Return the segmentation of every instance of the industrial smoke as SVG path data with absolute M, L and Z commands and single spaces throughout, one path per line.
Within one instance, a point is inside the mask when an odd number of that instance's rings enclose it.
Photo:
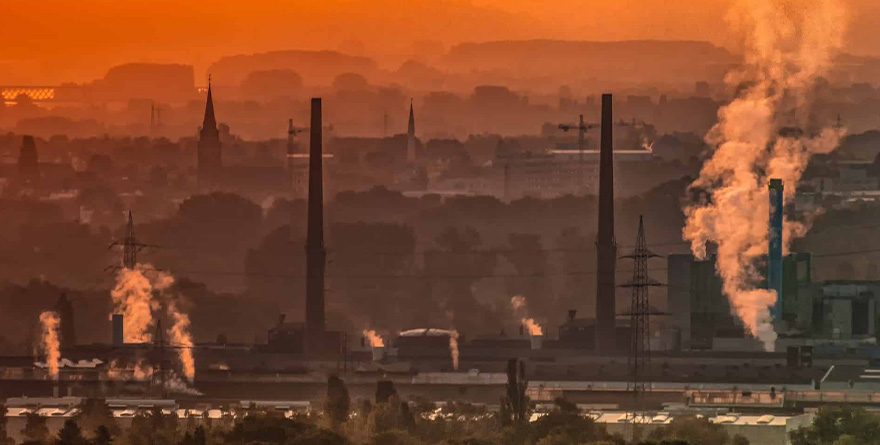
M 152 312 L 159 309 L 160 302 L 154 298 L 153 291 L 164 291 L 173 284 L 173 277 L 163 272 L 154 270 L 150 265 L 137 264 L 134 269 L 123 268 L 118 271 L 116 278 L 116 284 L 111 294 L 114 305 L 114 313 L 123 314 L 125 343 L 145 343 L 151 341 L 152 337 L 149 329 L 153 324 L 153 317 Z
M 758 260 L 768 252 L 769 212 L 768 187 L 770 178 L 780 178 L 785 185 L 784 203 L 792 202 L 798 182 L 812 154 L 829 152 L 837 146 L 843 132 L 840 128 L 818 125 L 810 111 L 811 97 L 820 77 L 828 73 L 834 56 L 842 43 L 846 21 L 843 0 L 737 0 L 731 13 L 731 22 L 744 36 L 744 62 L 742 67 L 728 74 L 726 81 L 737 92 L 735 98 L 718 112 L 718 121 L 706 137 L 707 143 L 714 148 L 711 158 L 704 164 L 699 177 L 691 185 L 692 190 L 707 192 L 700 201 L 691 203 L 684 208 L 687 220 L 682 236 L 691 242 L 691 250 L 698 259 L 706 258 L 706 242 L 717 244 L 716 268 L 723 282 L 723 291 L 747 330 L 762 342 L 767 350 L 773 350 L 776 337 L 769 310 L 777 298 L 776 292 L 759 287 L 763 277 L 757 267 Z M 787 249 L 793 237 L 802 236 L 807 229 L 803 223 L 786 220 L 783 231 L 783 250 Z
M 459 334 L 457 330 L 449 330 L 449 347 L 454 371 L 457 371 L 459 367 L 459 347 L 458 342 Z
M 384 341 L 381 336 L 377 334 L 375 330 L 363 330 L 363 334 L 365 338 L 369 341 L 371 347 L 376 348 L 384 348 Z
M 57 380 L 59 376 L 60 344 L 59 334 L 60 318 L 56 312 L 52 311 L 41 312 L 39 319 L 40 319 L 42 329 L 41 342 L 42 350 L 46 357 L 46 362 L 50 378 Z
M 153 312 L 159 310 L 164 303 L 167 315 L 173 322 L 168 332 L 171 342 L 176 348 L 182 366 L 184 377 L 191 382 L 195 374 L 195 368 L 192 337 L 189 328 L 191 323 L 188 315 L 180 310 L 177 301 L 167 292 L 174 283 L 174 279 L 170 274 L 157 270 L 146 264 L 137 264 L 134 269 L 122 268 L 117 275 L 116 284 L 111 293 L 114 304 L 114 313 L 123 313 L 125 343 L 144 343 L 152 340 L 150 329 L 154 323 Z
M 542 327 L 532 318 L 528 317 L 528 314 L 526 306 L 526 301 L 525 297 L 519 296 L 515 296 L 511 298 L 511 305 L 515 315 L 521 317 L 522 326 L 526 328 L 530 336 L 534 337 L 543 336 Z
M 189 332 L 190 320 L 189 316 L 178 309 L 176 303 L 171 299 L 166 305 L 168 315 L 172 318 L 174 322 L 169 332 L 172 343 L 176 348 L 183 368 L 184 377 L 192 383 L 195 375 L 195 366 L 193 352 L 193 344 L 191 336 Z

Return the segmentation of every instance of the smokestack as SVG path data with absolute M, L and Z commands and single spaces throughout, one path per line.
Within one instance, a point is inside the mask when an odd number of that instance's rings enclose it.
M 595 337 L 597 351 L 608 352 L 616 349 L 615 319 L 616 313 L 616 304 L 615 295 L 616 289 L 615 276 L 617 249 L 614 233 L 613 129 L 612 94 L 602 94 L 601 134 L 600 169 L 598 227 L 596 244 L 597 250 L 596 330 Z
M 61 324 L 60 329 L 60 333 L 61 349 L 64 350 L 76 346 L 77 342 L 76 337 L 74 311 L 73 304 L 67 297 L 65 293 L 62 293 L 56 303 L 54 310 L 59 315 Z
M 326 258 L 324 244 L 323 205 L 322 144 L 322 103 L 320 98 L 312 98 L 311 104 L 309 174 L 307 242 L 306 246 L 307 260 L 306 305 L 306 333 L 311 336 L 320 335 L 325 329 L 324 285 Z
M 116 347 L 120 347 L 124 345 L 124 316 L 121 314 L 112 314 L 111 322 L 112 326 L 112 344 Z
M 538 350 L 542 349 L 543 337 L 543 335 L 530 335 L 530 339 L 531 349 L 534 350 Z
M 772 318 L 779 321 L 782 317 L 783 303 L 783 275 L 782 240 L 783 218 L 783 195 L 784 187 L 782 179 L 771 179 L 769 186 L 769 216 L 770 220 L 769 227 L 768 272 L 767 276 L 768 284 L 768 289 L 776 291 L 776 303 L 771 309 Z

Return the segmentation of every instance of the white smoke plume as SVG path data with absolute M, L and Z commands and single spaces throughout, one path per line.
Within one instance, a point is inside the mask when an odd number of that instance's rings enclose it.
M 521 323 L 527 330 L 530 336 L 543 336 L 542 327 L 532 318 L 528 317 L 528 315 L 525 297 L 519 296 L 515 296 L 511 298 L 511 305 L 515 315 L 521 317 Z
M 172 345 L 176 347 L 182 365 L 184 377 L 191 382 L 195 376 L 195 367 L 192 336 L 189 331 L 190 319 L 188 315 L 180 310 L 177 303 L 167 292 L 174 283 L 174 278 L 169 274 L 155 269 L 148 264 L 137 264 L 135 269 L 121 269 L 117 275 L 116 285 L 110 293 L 114 303 L 114 312 L 123 314 L 125 341 L 129 343 L 143 343 L 152 341 L 150 329 L 154 324 L 153 312 L 159 310 L 164 302 L 167 315 L 174 321 L 168 332 Z
M 200 396 L 204 394 L 191 386 L 185 381 L 172 373 L 166 381 L 165 383 L 165 387 L 168 392 L 173 393 Z
M 811 98 L 818 79 L 829 72 L 833 58 L 842 43 L 846 24 L 846 12 L 841 0 L 736 0 L 731 15 L 732 21 L 745 35 L 743 67 L 727 75 L 727 82 L 738 91 L 736 98 L 718 112 L 718 122 L 705 139 L 716 149 L 691 187 L 708 191 L 709 200 L 688 205 L 685 210 L 687 220 L 683 235 L 697 258 L 706 258 L 705 242 L 710 241 L 718 246 L 716 267 L 723 282 L 723 290 L 734 310 L 750 333 L 764 343 L 765 349 L 772 350 L 776 339 L 769 312 L 777 297 L 775 291 L 757 288 L 762 276 L 755 262 L 768 251 L 769 215 L 768 183 L 771 178 L 782 179 L 785 188 L 784 202 L 791 202 L 798 182 L 812 154 L 831 151 L 836 147 L 843 133 L 840 128 L 818 128 L 810 113 Z M 786 252 L 793 237 L 804 235 L 807 227 L 793 221 L 785 221 L 783 233 L 783 248 Z
M 133 367 L 124 367 L 120 366 L 118 361 L 115 359 L 111 361 L 107 370 L 107 377 L 112 380 L 116 380 L 123 381 L 129 379 L 140 381 L 147 381 L 151 379 L 154 373 L 154 368 L 143 359 L 138 360 Z
M 369 341 L 371 347 L 376 348 L 380 348 L 384 347 L 384 341 L 382 337 L 377 334 L 375 330 L 368 330 L 364 329 L 363 332 L 364 337 Z
M 457 330 L 449 330 L 449 346 L 452 362 L 454 372 L 459 369 L 459 347 L 458 342 L 459 334 Z
M 118 313 L 123 315 L 124 334 L 126 343 L 146 343 L 152 340 L 150 329 L 153 324 L 153 317 L 152 312 L 159 309 L 160 302 L 154 298 L 153 291 L 163 291 L 170 287 L 174 281 L 170 275 L 154 269 L 149 265 L 138 264 L 135 269 L 122 268 L 117 274 L 115 288 L 110 292 L 114 305 L 114 313 Z
M 169 332 L 172 344 L 177 348 L 178 353 L 183 369 L 184 377 L 192 383 L 195 375 L 195 363 L 193 353 L 193 343 L 191 335 L 189 332 L 190 320 L 188 315 L 178 310 L 177 305 L 173 300 L 169 300 L 166 306 L 168 314 L 174 321 L 174 322 Z
M 41 313 L 39 318 L 41 323 L 42 338 L 41 343 L 42 350 L 46 357 L 46 362 L 50 378 L 57 380 L 59 376 L 60 346 L 59 330 L 60 324 L 60 319 L 57 313 L 53 311 L 47 311 Z

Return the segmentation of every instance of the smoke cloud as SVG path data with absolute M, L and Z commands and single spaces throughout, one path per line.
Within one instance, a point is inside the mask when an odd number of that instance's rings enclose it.
M 129 368 L 124 367 L 119 364 L 118 360 L 115 359 L 111 361 L 107 371 L 107 377 L 112 380 L 119 380 L 121 381 L 131 379 L 138 381 L 147 381 L 151 379 L 154 373 L 153 367 L 144 360 L 140 358 L 135 364 L 135 365 Z
M 150 329 L 154 322 L 152 312 L 159 309 L 160 302 L 153 297 L 153 290 L 164 291 L 175 282 L 171 276 L 163 272 L 154 270 L 150 265 L 137 264 L 135 269 L 121 269 L 117 274 L 115 288 L 110 292 L 114 305 L 114 313 L 121 313 L 124 317 L 123 323 L 126 343 L 146 343 L 152 340 Z
M 449 330 L 449 347 L 453 366 L 453 370 L 457 371 L 459 368 L 459 347 L 458 342 L 459 334 L 457 330 Z
M 46 362 L 50 378 L 57 380 L 59 376 L 60 344 L 59 333 L 60 319 L 57 313 L 52 311 L 41 312 L 39 319 L 40 319 L 42 330 L 42 339 L 41 344 L 42 350 L 46 357 Z
M 529 318 L 527 314 L 526 302 L 525 297 L 519 296 L 515 296 L 511 298 L 511 305 L 514 312 L 517 316 L 521 316 L 521 323 L 527 330 L 530 336 L 543 336 L 542 328 L 533 318 Z
M 114 312 L 124 314 L 125 341 L 132 343 L 143 343 L 152 341 L 150 329 L 154 323 L 153 312 L 159 310 L 164 302 L 167 315 L 173 322 L 171 328 L 167 331 L 172 345 L 176 348 L 182 366 L 184 377 L 191 382 L 195 375 L 195 365 L 193 351 L 194 344 L 189 329 L 191 323 L 188 315 L 180 310 L 177 303 L 167 291 L 174 283 L 174 278 L 169 274 L 155 269 L 148 264 L 137 264 L 134 269 L 121 269 L 117 275 L 116 284 L 111 294 L 114 304 Z
M 169 332 L 172 343 L 177 349 L 178 353 L 183 369 L 184 377 L 192 382 L 195 375 L 195 365 L 193 353 L 193 341 L 189 332 L 190 320 L 188 315 L 178 310 L 177 305 L 174 301 L 169 301 L 166 306 L 168 314 L 174 321 L 174 322 Z
M 771 178 L 783 179 L 785 189 L 784 200 L 787 204 L 793 199 L 797 184 L 812 154 L 832 151 L 837 146 L 843 133 L 841 129 L 818 125 L 810 113 L 810 101 L 818 79 L 829 71 L 833 57 L 842 44 L 846 22 L 846 12 L 841 0 L 737 0 L 731 13 L 732 24 L 744 34 L 744 65 L 727 76 L 727 83 L 739 92 L 733 101 L 719 110 L 718 122 L 705 138 L 715 150 L 692 185 L 693 189 L 707 191 L 708 199 L 688 205 L 685 209 L 687 219 L 683 234 L 696 258 L 705 259 L 707 240 L 718 245 L 716 267 L 723 282 L 723 291 L 730 301 L 733 309 L 751 334 L 763 342 L 765 349 L 772 351 L 776 337 L 770 318 L 769 307 L 778 299 L 774 291 L 757 287 L 763 278 L 755 263 L 768 251 L 769 217 L 768 183 Z M 785 221 L 783 233 L 783 247 L 786 252 L 793 237 L 802 236 L 807 228 L 801 223 Z

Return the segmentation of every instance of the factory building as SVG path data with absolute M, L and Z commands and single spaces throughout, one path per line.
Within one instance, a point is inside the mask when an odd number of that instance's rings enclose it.
M 598 195 L 600 150 L 551 150 L 543 153 L 517 153 L 497 157 L 494 165 L 502 183 L 502 198 L 507 201 L 530 197 L 544 199 L 551 199 L 566 195 Z M 654 161 L 653 153 L 646 150 L 614 150 L 614 162 L 618 164 L 647 163 Z
M 716 255 L 712 253 L 704 260 L 699 260 L 689 254 L 668 255 L 667 273 L 669 322 L 680 340 L 679 347 L 683 350 L 698 350 L 713 349 L 725 343 L 733 347 L 738 342 L 724 339 L 744 339 L 744 328 L 740 320 L 732 313 L 730 303 L 722 291 L 722 284 L 715 267 Z M 778 332 L 808 332 L 814 329 L 814 287 L 811 274 L 811 255 L 807 253 L 794 253 L 783 258 L 781 318 L 776 324 Z

